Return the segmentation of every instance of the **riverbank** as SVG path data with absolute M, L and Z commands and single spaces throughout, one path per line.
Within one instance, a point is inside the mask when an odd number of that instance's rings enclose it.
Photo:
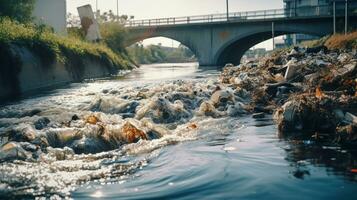
M 25 93 L 65 84 L 72 82 L 77 82 L 85 79 L 103 77 L 117 74 L 118 70 L 126 70 L 131 69 L 133 65 L 128 61 L 127 56 L 123 54 L 115 53 L 103 44 L 95 44 L 86 42 L 75 38 L 58 36 L 53 33 L 46 27 L 22 24 L 6 19 L 1 19 L 0 22 L 0 84 L 0 100 L 4 100 L 17 97 Z

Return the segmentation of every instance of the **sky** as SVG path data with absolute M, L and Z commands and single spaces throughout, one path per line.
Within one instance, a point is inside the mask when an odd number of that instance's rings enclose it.
M 137 19 L 163 18 L 168 17 L 174 17 L 196 15 L 214 14 L 226 12 L 226 0 L 118 0 L 119 8 L 119 15 L 125 14 L 128 15 L 133 15 Z M 283 0 L 229 0 L 229 11 L 231 12 L 248 11 L 257 10 L 276 9 L 283 8 Z M 67 0 L 67 11 L 77 15 L 76 7 L 87 4 L 91 4 L 94 11 L 96 7 L 96 0 Z M 98 4 L 98 9 L 102 12 L 112 10 L 116 14 L 117 0 L 97 0 Z M 162 38 L 156 38 L 143 41 L 145 45 L 161 43 L 165 46 L 178 46 L 177 42 Z M 272 45 L 272 41 L 266 41 L 256 47 L 261 47 L 271 49 Z

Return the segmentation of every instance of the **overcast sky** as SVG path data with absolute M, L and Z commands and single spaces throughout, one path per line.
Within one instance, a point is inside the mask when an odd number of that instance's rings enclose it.
M 208 14 L 222 13 L 226 12 L 226 0 L 118 0 L 119 6 L 119 15 L 126 14 L 135 16 L 135 19 L 142 19 L 166 17 L 195 15 Z M 229 0 L 229 4 L 230 12 L 260 10 L 283 8 L 283 0 Z M 72 13 L 77 14 L 76 7 L 87 4 L 91 4 L 95 11 L 96 5 L 96 0 L 67 0 L 67 10 Z M 98 9 L 104 12 L 112 9 L 115 14 L 116 12 L 116 4 L 117 0 L 98 0 Z M 157 39 L 153 39 L 145 42 L 145 44 L 162 42 L 166 46 L 171 46 L 172 42 L 168 40 L 164 40 L 161 38 Z M 258 46 L 267 48 L 271 48 L 271 43 L 270 41 Z M 178 45 L 174 42 L 174 46 Z

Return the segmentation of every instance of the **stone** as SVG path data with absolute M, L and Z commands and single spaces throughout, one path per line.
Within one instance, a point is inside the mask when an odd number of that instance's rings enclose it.
M 23 127 L 20 126 L 17 130 L 14 130 L 14 132 L 11 136 L 11 140 L 20 141 L 30 142 L 34 140 L 35 139 L 37 134 L 35 130 L 34 130 L 32 126 L 26 125 Z
M 37 130 L 41 130 L 45 128 L 50 122 L 50 120 L 46 117 L 45 117 L 38 119 L 34 124 L 34 125 Z
M 10 142 L 8 143 L 3 145 L 0 149 L 0 162 L 16 160 L 25 160 L 31 158 L 31 153 L 27 152 L 24 148 L 22 148 L 20 144 L 16 142 Z

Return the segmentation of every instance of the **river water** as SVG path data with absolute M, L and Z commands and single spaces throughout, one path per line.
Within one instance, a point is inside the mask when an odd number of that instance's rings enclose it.
M 41 157 L 40 161 L 27 162 L 23 161 L 7 162 L 0 164 L 1 179 L 0 184 L 0 196 L 18 198 L 49 197 L 81 199 L 338 199 L 356 199 L 357 185 L 357 174 L 353 173 L 357 165 L 357 152 L 336 146 L 329 146 L 308 141 L 292 141 L 278 138 L 276 126 L 270 115 L 263 119 L 253 119 L 249 114 L 237 117 L 223 117 L 219 118 L 203 117 L 194 117 L 172 128 L 172 134 L 148 141 L 142 140 L 136 143 L 123 145 L 114 150 L 90 154 L 72 155 L 61 161 L 48 155 Z M 6 105 L 0 107 L 0 132 L 21 124 L 30 124 L 44 116 L 55 122 L 65 121 L 75 114 L 91 112 L 88 108 L 99 98 L 120 96 L 144 89 L 156 90 L 179 80 L 188 83 L 194 82 L 194 87 L 214 82 L 219 74 L 219 69 L 213 68 L 198 67 L 196 63 L 187 64 L 169 64 L 147 65 L 125 75 L 101 80 L 90 80 Z M 113 104 L 107 103 L 101 111 L 102 121 L 121 121 L 121 117 L 111 113 Z M 42 111 L 34 116 L 23 117 L 23 113 L 36 109 Z M 4 184 L 13 185 L 11 192 L 4 190 Z M 195 128 L 186 129 L 189 123 L 195 123 Z M 54 123 L 49 129 L 58 129 Z

